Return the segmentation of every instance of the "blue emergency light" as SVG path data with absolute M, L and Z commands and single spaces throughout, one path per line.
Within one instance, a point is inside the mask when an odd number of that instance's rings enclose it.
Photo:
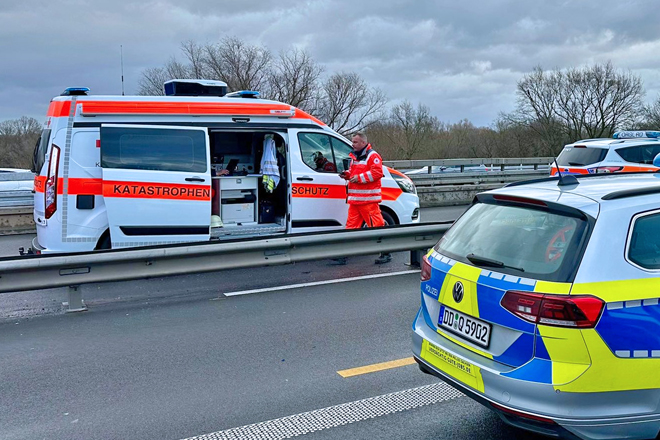
M 260 92 L 258 91 L 242 90 L 241 91 L 237 91 L 230 93 L 227 94 L 226 97 L 245 98 L 258 98 L 260 94 Z
M 85 87 L 70 87 L 68 88 L 67 88 L 62 92 L 60 96 L 76 96 L 87 95 L 90 90 L 89 88 Z
M 650 138 L 655 139 L 660 138 L 660 131 L 622 131 L 614 133 L 613 138 L 616 139 L 629 139 L 646 138 Z

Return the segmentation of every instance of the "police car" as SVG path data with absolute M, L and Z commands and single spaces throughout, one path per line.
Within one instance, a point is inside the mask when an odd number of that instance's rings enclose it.
M 589 139 L 581 140 L 565 146 L 556 161 L 562 173 L 569 174 L 584 174 L 622 172 L 657 171 L 659 167 L 653 166 L 653 161 L 656 155 L 660 153 L 660 131 L 621 131 L 614 134 L 612 138 Z M 553 164 L 550 175 L 555 175 L 557 171 L 557 166 Z
M 413 352 L 421 370 L 440 378 L 496 412 L 510 424 L 542 434 L 581 439 L 656 438 L 660 429 L 660 218 L 660 173 L 634 173 L 555 177 L 519 183 L 479 194 L 466 212 L 422 260 L 421 307 L 413 323 Z

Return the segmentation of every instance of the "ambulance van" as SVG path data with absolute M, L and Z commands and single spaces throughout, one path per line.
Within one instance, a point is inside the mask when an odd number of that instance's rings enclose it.
M 62 253 L 268 235 L 330 230 L 344 227 L 347 215 L 346 184 L 338 175 L 349 165 L 350 142 L 318 119 L 288 104 L 258 98 L 258 92 L 237 92 L 226 94 L 226 83 L 204 80 L 172 80 L 165 84 L 166 96 L 90 96 L 87 88 L 70 88 L 51 101 L 43 131 L 34 151 L 35 192 L 34 215 L 37 233 L 32 246 L 37 253 Z M 411 179 L 396 170 L 384 169 L 381 211 L 388 224 L 419 223 L 419 199 Z M 265 178 L 261 168 L 268 169 L 270 174 Z

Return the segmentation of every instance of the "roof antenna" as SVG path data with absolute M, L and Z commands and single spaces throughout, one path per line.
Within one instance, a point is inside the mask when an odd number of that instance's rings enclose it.
M 124 80 L 123 61 L 123 45 L 120 45 L 120 50 L 121 70 L 121 86 L 122 96 L 124 96 Z
M 558 186 L 562 186 L 575 185 L 579 184 L 578 180 L 574 175 L 568 174 L 564 176 L 562 175 L 556 158 L 554 158 L 554 162 L 556 167 L 557 167 L 557 171 L 559 178 Z

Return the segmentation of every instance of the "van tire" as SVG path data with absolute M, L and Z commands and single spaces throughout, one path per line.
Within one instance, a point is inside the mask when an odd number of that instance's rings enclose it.
M 385 222 L 385 226 L 390 226 L 399 224 L 395 218 L 387 209 L 383 209 L 381 206 L 381 212 L 383 219 Z M 366 222 L 365 224 L 363 221 L 362 228 L 367 228 Z
M 381 213 L 385 222 L 385 226 L 388 226 L 397 225 L 398 223 L 395 219 L 388 211 L 381 208 Z
M 109 229 L 102 234 L 95 248 L 95 250 L 100 250 L 111 249 L 111 240 L 110 236 Z

